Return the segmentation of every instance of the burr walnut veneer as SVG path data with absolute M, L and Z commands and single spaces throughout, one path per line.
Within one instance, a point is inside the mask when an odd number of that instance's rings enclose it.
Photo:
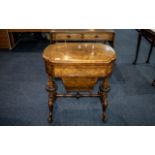
M 48 46 L 43 53 L 43 58 L 45 62 L 46 71 L 48 75 L 48 79 L 47 90 L 49 93 L 49 99 L 48 103 L 50 112 L 49 113 L 49 122 L 53 121 L 52 120 L 52 115 L 54 103 L 56 97 L 78 97 L 76 98 L 83 97 L 100 97 L 103 109 L 103 115 L 102 117 L 104 121 L 107 118 L 105 113 L 107 106 L 107 93 L 109 90 L 109 84 L 108 80 L 112 72 L 113 64 L 116 58 L 116 54 L 112 47 L 103 44 L 97 43 L 57 43 Z M 61 78 L 67 92 L 66 94 L 57 94 L 57 87 L 54 81 L 55 78 Z M 103 81 L 97 94 L 92 94 L 91 92 L 98 79 L 102 77 Z M 82 94 L 78 92 L 83 92 L 87 90 L 88 94 Z M 71 92 L 77 92 L 77 94 L 69 93 Z

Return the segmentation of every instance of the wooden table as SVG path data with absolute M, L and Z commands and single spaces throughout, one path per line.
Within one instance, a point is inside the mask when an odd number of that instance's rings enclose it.
M 107 93 L 110 89 L 108 80 L 112 72 L 113 64 L 116 59 L 116 54 L 112 47 L 99 43 L 58 43 L 50 45 L 44 50 L 43 54 L 43 58 L 45 62 L 46 71 L 48 76 L 48 80 L 47 89 L 49 96 L 48 105 L 50 110 L 48 120 L 52 123 L 52 116 L 53 108 L 56 97 L 77 97 L 75 98 L 84 97 L 100 97 L 102 105 L 103 111 L 102 119 L 106 121 L 106 117 L 107 99 Z M 57 94 L 57 87 L 54 81 L 55 78 L 61 78 L 67 92 L 66 94 Z M 97 94 L 92 94 L 91 92 L 98 79 L 102 77 L 103 81 Z M 82 94 L 78 92 L 84 92 L 85 91 L 90 92 L 87 94 Z M 71 92 L 77 92 L 77 94 L 69 93 Z

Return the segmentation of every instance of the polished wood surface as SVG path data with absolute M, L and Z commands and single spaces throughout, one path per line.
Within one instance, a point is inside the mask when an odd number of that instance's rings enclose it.
M 44 51 L 43 57 L 46 59 L 47 59 L 53 63 L 108 63 L 116 59 L 115 52 L 111 46 L 110 48 L 110 46 L 97 43 L 56 43 L 58 44 L 48 46 Z
M 48 75 L 48 84 L 47 89 L 49 93 L 49 107 L 50 111 L 49 116 L 49 121 L 53 120 L 52 119 L 52 115 L 54 103 L 56 97 L 65 96 L 74 96 L 76 95 L 69 95 L 65 94 L 61 95 L 56 93 L 57 87 L 54 81 L 54 78 L 61 78 L 67 92 L 74 91 L 78 92 L 81 91 L 88 91 L 90 94 L 94 87 L 94 86 L 99 78 L 103 78 L 103 82 L 100 87 L 98 94 L 91 94 L 87 96 L 98 96 L 101 98 L 101 102 L 103 107 L 103 115 L 102 117 L 104 121 L 106 118 L 105 112 L 108 104 L 107 101 L 107 93 L 109 90 L 109 84 L 108 80 L 112 72 L 113 64 L 116 59 L 116 54 L 113 48 L 107 45 L 99 43 L 59 43 L 50 45 L 44 50 L 43 54 L 43 58 L 45 62 L 46 71 Z M 80 97 L 86 96 L 81 94 L 77 94 L 76 97 Z
M 55 30 L 51 30 L 51 40 L 52 42 L 65 41 L 95 41 L 95 42 L 99 41 L 106 42 L 110 42 L 110 43 L 114 48 L 115 32 L 113 30 L 107 29 L 53 29 Z

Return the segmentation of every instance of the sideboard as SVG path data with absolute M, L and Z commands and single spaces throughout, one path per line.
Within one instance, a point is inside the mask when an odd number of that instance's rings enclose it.
M 54 29 L 52 30 L 51 31 L 51 42 L 65 42 L 63 41 L 70 42 L 78 42 L 76 41 L 82 42 L 82 41 L 86 42 L 86 41 L 90 42 L 94 41 L 95 42 L 109 42 L 112 47 L 114 47 L 115 33 L 113 30 L 105 29 Z

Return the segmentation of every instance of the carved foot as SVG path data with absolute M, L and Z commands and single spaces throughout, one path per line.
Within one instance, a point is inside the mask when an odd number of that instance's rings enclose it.
M 50 112 L 49 110 L 48 121 L 50 123 L 52 123 L 53 119 L 53 109 L 54 103 L 52 99 L 53 98 L 49 98 L 48 104 L 49 108 Z
M 104 112 L 103 111 L 102 117 L 102 121 L 105 122 L 108 120 L 108 117 L 106 113 Z
M 52 112 L 49 112 L 48 118 L 48 122 L 51 123 L 53 122 L 53 116 Z

